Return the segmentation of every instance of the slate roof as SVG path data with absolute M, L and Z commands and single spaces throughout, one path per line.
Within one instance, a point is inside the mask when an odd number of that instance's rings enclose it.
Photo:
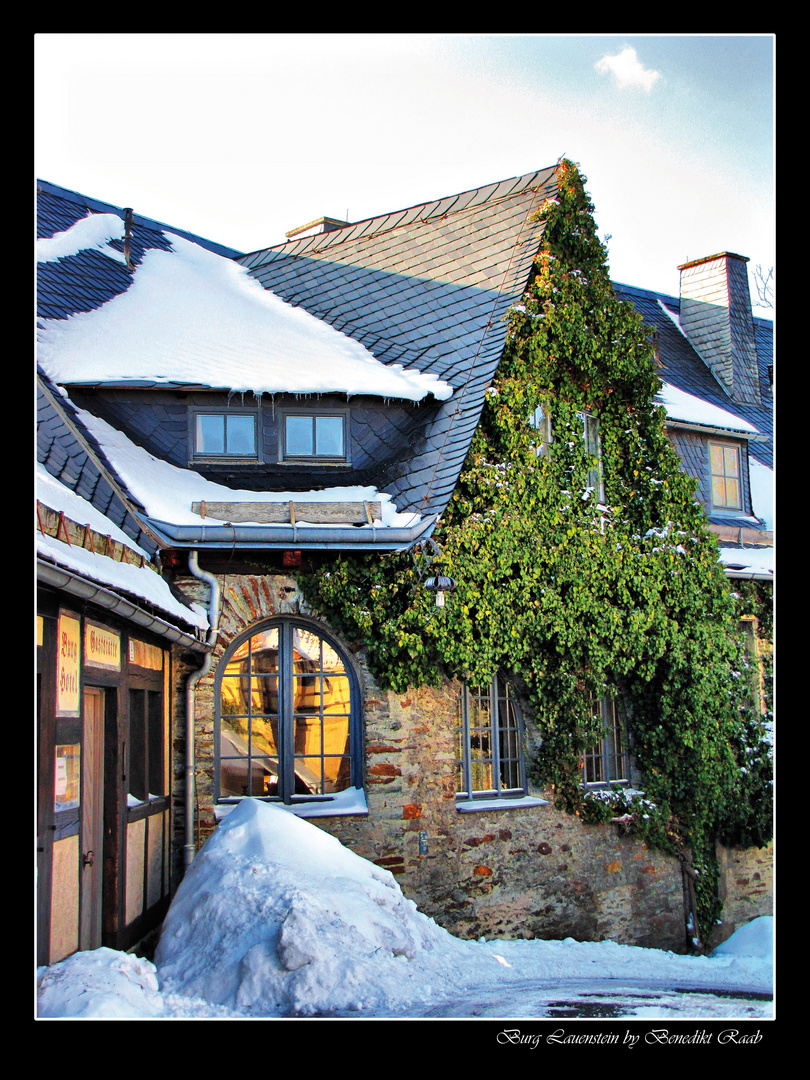
M 62 484 L 92 505 L 126 533 L 140 547 L 153 554 L 159 546 L 154 536 L 144 530 L 142 520 L 134 516 L 131 508 L 142 509 L 117 477 L 115 470 L 91 435 L 85 430 L 69 399 L 58 391 L 41 372 L 37 375 L 37 461 Z
M 754 325 L 762 405 L 751 405 L 734 402 L 693 348 L 679 327 L 680 300 L 667 295 L 614 282 L 614 291 L 619 298 L 630 301 L 648 325 L 656 327 L 659 333 L 660 378 L 680 390 L 718 407 L 754 426 L 765 439 L 749 441 L 749 456 L 773 470 L 774 448 L 774 419 L 773 396 L 768 369 L 774 362 L 773 321 L 755 317 Z
M 38 266 L 38 317 L 61 320 L 81 312 L 93 311 L 128 288 L 147 249 L 171 249 L 165 232 L 177 233 L 223 256 L 239 260 L 266 288 L 364 345 L 378 361 L 437 375 L 454 387 L 452 399 L 425 410 L 425 434 L 416 453 L 386 477 L 385 491 L 392 496 L 400 512 L 414 511 L 425 520 L 440 514 L 452 493 L 481 411 L 485 390 L 494 374 L 504 345 L 507 309 L 523 295 L 545 224 L 533 220 L 535 210 L 557 190 L 554 167 L 246 255 L 135 214 L 130 251 L 133 271 L 104 249 L 88 250 Z M 43 379 L 42 463 L 76 490 L 82 484 L 100 510 L 109 499 L 97 471 L 99 463 L 124 496 L 127 489 L 102 453 L 68 452 L 66 443 L 82 433 L 81 419 L 62 390 L 58 392 Z M 38 237 L 50 237 L 69 228 L 91 212 L 125 216 L 121 209 L 41 181 L 38 185 Z M 186 546 L 205 543 L 209 527 L 173 534 Z M 64 445 L 52 437 L 60 422 L 71 432 Z M 136 521 L 128 523 L 134 537 L 144 531 Z M 108 248 L 123 252 L 123 241 L 111 241 Z M 149 533 L 149 525 L 134 504 L 133 510 Z M 94 440 L 84 431 L 83 446 L 91 446 Z
M 452 493 L 483 406 L 484 394 L 496 370 L 504 346 L 506 312 L 522 295 L 541 241 L 544 223 L 531 220 L 536 209 L 556 192 L 556 171 L 554 167 L 258 251 L 238 259 L 265 287 L 361 342 L 378 360 L 432 372 L 453 386 L 454 394 L 428 422 L 425 447 L 385 484 L 400 509 L 428 514 L 440 513 Z

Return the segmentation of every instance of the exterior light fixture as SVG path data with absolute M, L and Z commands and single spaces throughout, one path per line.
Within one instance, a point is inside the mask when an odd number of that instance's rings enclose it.
M 430 576 L 424 576 L 430 569 L 431 565 L 441 554 L 439 547 L 434 540 L 428 539 L 415 546 L 413 553 L 415 567 L 424 588 L 430 592 L 435 593 L 435 602 L 437 607 L 443 607 L 445 603 L 445 593 L 456 588 L 457 582 L 451 577 L 446 575 L 434 574 Z
M 450 591 L 456 588 L 456 581 L 451 577 L 439 575 L 426 578 L 424 582 L 424 588 L 430 591 L 434 591 L 436 595 L 435 602 L 437 607 L 443 607 L 445 604 L 445 592 Z

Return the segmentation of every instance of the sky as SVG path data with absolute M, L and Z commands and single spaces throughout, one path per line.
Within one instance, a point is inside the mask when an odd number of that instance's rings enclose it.
M 577 162 L 585 176 L 614 281 L 678 295 L 678 264 L 727 249 L 750 258 L 749 269 L 775 267 L 774 83 L 775 41 L 771 35 L 546 35 L 518 34 L 42 34 L 35 37 L 35 176 L 247 253 L 283 241 L 286 232 L 324 215 L 357 221 L 553 165 L 562 156 Z

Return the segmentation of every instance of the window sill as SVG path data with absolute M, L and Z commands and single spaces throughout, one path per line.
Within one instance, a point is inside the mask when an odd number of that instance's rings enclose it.
M 548 801 L 532 796 L 525 796 L 518 798 L 499 798 L 495 797 L 478 799 L 456 799 L 456 810 L 461 813 L 471 813 L 496 810 L 509 810 L 543 806 L 548 805 Z
M 298 817 L 307 818 L 349 816 L 368 816 L 368 810 L 364 790 L 351 788 L 330 798 L 310 801 L 298 801 L 288 804 L 276 800 L 259 798 L 259 800 L 288 811 Z M 219 823 L 243 800 L 238 799 L 232 802 L 220 802 L 214 806 L 215 817 Z
M 276 463 L 278 466 L 290 468 L 307 468 L 311 469 L 320 468 L 340 468 L 349 469 L 352 463 L 347 459 L 343 459 L 308 457 L 302 457 L 300 458 L 291 458 L 281 459 Z

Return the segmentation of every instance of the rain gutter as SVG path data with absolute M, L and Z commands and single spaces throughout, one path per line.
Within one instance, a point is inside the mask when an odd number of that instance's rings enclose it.
M 209 627 L 207 638 L 207 649 L 200 666 L 190 674 L 187 682 L 185 702 L 186 708 L 185 800 L 186 824 L 185 830 L 186 840 L 184 848 L 184 865 L 187 869 L 193 860 L 196 851 L 194 823 L 195 759 L 195 735 L 196 689 L 199 682 L 210 670 L 212 662 L 212 651 L 217 639 L 219 627 L 220 589 L 216 576 L 199 568 L 197 550 L 189 551 L 188 564 L 192 576 L 208 584 L 210 588 L 208 611 Z
M 433 515 L 409 528 L 401 528 L 386 526 L 349 526 L 325 527 L 302 525 L 275 525 L 271 526 L 236 524 L 180 525 L 149 519 L 149 527 L 165 546 L 195 548 L 199 547 L 232 549 L 236 544 L 254 549 L 288 549 L 347 550 L 405 550 L 424 537 L 429 536 L 436 524 L 439 515 Z
M 44 561 L 37 557 L 37 582 L 52 587 L 111 611 L 118 616 L 170 641 L 199 651 L 206 647 L 193 633 L 184 631 L 161 618 L 154 615 L 118 594 L 75 572 Z

